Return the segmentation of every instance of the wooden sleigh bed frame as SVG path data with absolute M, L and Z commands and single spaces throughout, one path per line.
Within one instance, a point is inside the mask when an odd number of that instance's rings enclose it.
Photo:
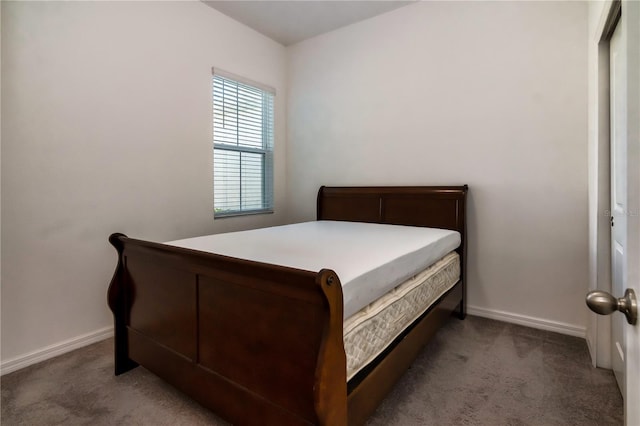
M 312 272 L 207 253 L 129 238 L 122 234 L 114 234 L 108 239 L 118 252 L 118 264 L 108 291 L 108 303 L 115 319 L 115 374 L 119 376 L 140 364 L 233 424 L 286 425 L 360 425 L 364 423 L 441 325 L 455 312 L 462 319 L 465 315 L 466 242 L 465 207 L 467 185 L 442 187 L 320 187 L 317 201 L 317 219 L 384 223 L 452 229 L 461 233 L 462 242 L 459 248 L 461 271 L 460 281 L 419 318 L 379 356 L 347 383 L 345 350 L 343 344 L 343 299 L 339 277 L 330 269 Z

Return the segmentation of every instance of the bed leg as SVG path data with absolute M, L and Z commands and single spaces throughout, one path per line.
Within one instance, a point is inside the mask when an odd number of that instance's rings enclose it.
M 462 297 L 459 304 L 456 309 L 456 315 L 460 320 L 464 320 L 466 316 L 466 287 L 464 282 L 463 280 L 462 286 L 463 284 L 462 291 Z
M 464 320 L 466 316 L 466 282 L 465 277 L 466 275 L 463 271 L 462 282 L 462 296 L 459 304 L 456 309 L 456 315 L 460 320 Z M 462 270 L 465 271 L 466 267 L 463 261 Z
M 466 313 L 464 301 L 463 299 L 458 306 L 456 310 L 456 315 L 460 320 L 464 320 L 466 316 Z
M 138 366 L 139 365 L 128 357 L 128 342 L 126 322 L 128 308 L 127 307 L 127 298 L 124 280 L 123 244 L 120 238 L 127 238 L 124 234 L 115 233 L 109 237 L 109 241 L 116 249 L 118 253 L 118 263 L 113 277 L 108 290 L 108 304 L 114 316 L 114 327 L 115 375 L 120 375 Z
M 114 350 L 115 370 L 114 372 L 116 376 L 125 373 L 138 366 L 139 365 L 128 357 L 128 347 L 126 334 L 116 331 L 114 338 Z

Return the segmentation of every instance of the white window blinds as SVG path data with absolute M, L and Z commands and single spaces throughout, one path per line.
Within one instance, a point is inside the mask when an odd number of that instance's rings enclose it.
M 274 125 L 273 112 L 274 90 L 265 87 L 214 69 L 213 80 L 213 132 L 214 154 L 214 217 L 245 214 L 273 212 L 273 129 Z

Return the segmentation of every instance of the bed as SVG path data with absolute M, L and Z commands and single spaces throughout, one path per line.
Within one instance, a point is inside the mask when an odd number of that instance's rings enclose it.
M 429 296 L 435 300 L 410 317 L 408 326 L 392 332 L 390 341 L 381 348 L 353 357 L 350 343 L 361 326 L 354 318 L 369 315 L 380 323 L 391 323 L 380 314 L 378 295 L 373 301 L 366 299 L 366 308 L 352 312 L 349 279 L 344 291 L 339 274 L 328 264 L 319 269 L 291 267 L 288 262 L 270 263 L 208 252 L 192 240 L 161 243 L 133 239 L 117 232 L 108 239 L 118 252 L 118 263 L 108 291 L 108 304 L 114 315 L 115 329 L 115 374 L 121 374 L 141 365 L 234 424 L 287 425 L 362 425 L 441 325 L 454 313 L 460 318 L 465 317 L 466 241 L 465 209 L 467 185 L 427 187 L 320 187 L 317 199 L 317 224 L 305 225 L 313 229 L 319 226 L 337 227 L 339 223 L 381 224 L 454 230 L 459 237 L 457 248 L 420 273 L 409 272 L 409 277 L 383 297 L 400 302 L 409 294 L 418 295 L 426 286 L 417 284 L 448 271 L 448 284 Z M 331 250 L 336 249 L 332 239 L 308 234 L 309 246 L 317 245 Z M 351 366 L 358 357 L 357 368 Z

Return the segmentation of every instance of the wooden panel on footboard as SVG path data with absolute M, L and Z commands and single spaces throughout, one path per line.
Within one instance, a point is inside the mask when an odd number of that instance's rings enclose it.
M 109 289 L 109 303 L 116 322 L 116 375 L 141 364 L 229 421 L 240 424 L 288 425 L 303 424 L 346 425 L 346 361 L 342 338 L 342 295 L 340 282 L 334 271 L 324 270 L 317 273 L 253 262 L 127 238 L 121 234 L 115 234 L 109 239 L 119 252 L 118 267 Z

